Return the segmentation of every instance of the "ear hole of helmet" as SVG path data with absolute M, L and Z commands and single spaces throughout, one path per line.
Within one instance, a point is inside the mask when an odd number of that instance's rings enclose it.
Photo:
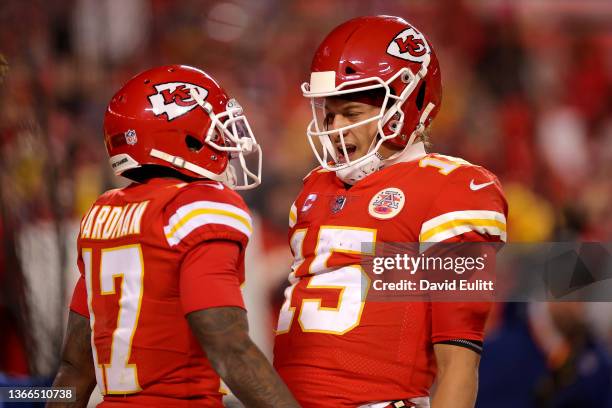
M 416 101 L 416 106 L 419 111 L 421 111 L 423 107 L 425 96 L 426 86 L 426 82 L 423 82 L 420 86 L 417 94 Z
M 412 77 L 408 72 L 404 72 L 401 77 L 401 81 L 406 84 L 408 84 L 412 81 Z
M 349 66 L 346 66 L 345 71 L 345 72 L 347 75 L 351 75 L 356 73 L 356 71 L 353 67 Z
M 187 135 L 185 139 L 185 143 L 188 148 L 192 151 L 197 152 L 201 150 L 204 144 L 194 137 L 190 135 Z

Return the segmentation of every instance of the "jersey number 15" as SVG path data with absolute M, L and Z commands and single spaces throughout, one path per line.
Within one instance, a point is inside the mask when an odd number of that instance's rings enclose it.
M 299 309 L 297 320 L 302 331 L 342 335 L 359 325 L 364 304 L 365 292 L 369 285 L 369 279 L 359 264 L 340 266 L 329 266 L 330 257 L 336 254 L 372 255 L 376 238 L 376 229 L 341 226 L 320 226 L 312 261 L 308 266 L 304 258 L 304 245 L 309 229 L 297 229 L 291 237 L 291 246 L 295 259 L 289 279 L 291 284 L 285 291 L 286 299 L 280 311 L 277 329 L 277 334 L 282 334 L 289 331 L 297 310 Z M 322 306 L 321 293 L 332 291 L 339 294 L 336 308 Z M 298 276 L 307 274 L 313 276 L 298 278 Z

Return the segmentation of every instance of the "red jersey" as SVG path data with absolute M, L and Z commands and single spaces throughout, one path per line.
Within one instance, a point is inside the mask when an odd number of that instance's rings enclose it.
M 96 201 L 82 221 L 78 241 L 78 261 L 81 277 L 75 289 L 71 309 L 90 318 L 92 330 L 92 350 L 98 388 L 104 396 L 104 408 L 127 403 L 134 406 L 222 407 L 219 378 L 212 368 L 184 316 L 191 311 L 220 306 L 244 307 L 239 288 L 244 279 L 244 253 L 251 231 L 251 220 L 244 202 L 236 193 L 219 183 L 208 181 L 185 183 L 170 179 L 152 179 L 144 183 L 106 192 Z M 206 252 L 209 247 L 234 254 L 228 275 L 219 274 L 224 267 Z
M 295 258 L 289 279 L 291 284 L 285 291 L 286 300 L 280 312 L 274 351 L 274 365 L 303 407 L 355 407 L 366 404 L 391 400 L 426 399 L 435 375 L 433 343 L 460 339 L 481 341 L 489 303 L 367 302 L 362 296 L 363 269 L 359 265 L 359 258 L 376 242 L 436 242 L 466 240 L 505 241 L 507 206 L 499 181 L 487 170 L 456 158 L 429 153 L 416 161 L 399 163 L 375 172 L 348 189 L 333 172 L 317 169 L 309 174 L 290 214 L 290 244 Z

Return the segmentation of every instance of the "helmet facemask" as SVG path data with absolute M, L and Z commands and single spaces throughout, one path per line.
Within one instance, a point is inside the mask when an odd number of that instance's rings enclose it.
M 196 91 L 192 91 L 191 94 L 201 108 L 205 110 L 211 122 L 205 136 L 204 143 L 218 152 L 225 152 L 229 154 L 230 162 L 221 174 L 214 173 L 194 163 L 187 161 L 180 157 L 171 155 L 156 149 L 151 150 L 150 155 L 170 163 L 175 167 L 183 168 L 206 178 L 224 183 L 230 188 L 238 190 L 252 189 L 261 183 L 262 158 L 262 150 L 257 142 L 246 117 L 244 116 L 242 108 L 233 98 L 227 102 L 225 111 L 215 114 L 212 105 L 208 102 Z M 251 154 L 255 155 L 255 164 L 248 167 L 245 157 Z M 256 173 L 250 169 L 255 168 Z
M 261 183 L 262 161 L 262 150 L 255 137 L 241 106 L 235 99 L 231 99 L 227 102 L 225 111 L 215 114 L 210 104 L 196 95 L 194 98 L 198 103 L 208 114 L 211 120 L 211 124 L 203 142 L 217 151 L 229 153 L 230 162 L 222 175 L 224 183 L 237 190 L 252 189 Z M 248 164 L 246 157 L 251 156 Z
M 336 172 L 355 167 L 365 167 L 368 174 L 379 169 L 385 160 L 390 160 L 401 154 L 402 149 L 388 158 L 382 158 L 379 153 L 380 148 L 385 142 L 395 138 L 407 131 L 403 128 L 404 118 L 403 105 L 421 82 L 427 71 L 428 60 L 423 63 L 421 70 L 415 74 L 407 67 L 402 68 L 392 77 L 387 82 L 378 77 L 372 77 L 344 82 L 335 87 L 335 71 L 315 72 L 311 73 L 311 82 L 302 84 L 302 92 L 305 97 L 310 98 L 313 118 L 307 129 L 307 135 L 314 153 L 323 168 Z M 325 97 L 339 96 L 384 89 L 384 97 L 379 111 L 376 115 L 359 122 L 331 130 L 325 126 Z M 377 132 L 374 136 L 368 153 L 351 161 L 344 140 L 347 131 L 374 121 L 377 121 Z M 411 146 L 420 129 L 409 129 L 410 135 L 406 147 Z M 399 96 L 394 92 L 392 86 L 396 81 L 404 85 Z M 339 153 L 333 141 L 335 137 L 339 138 L 341 148 Z M 378 161 L 379 166 L 371 166 L 370 161 Z M 316 138 L 320 142 L 320 146 L 315 142 Z

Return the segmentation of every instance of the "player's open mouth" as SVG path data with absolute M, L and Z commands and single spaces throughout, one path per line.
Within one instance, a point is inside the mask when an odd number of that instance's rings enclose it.
M 357 146 L 349 143 L 345 143 L 346 151 L 348 155 L 349 160 L 352 160 L 355 152 L 356 152 L 357 148 Z M 343 148 L 342 149 L 342 144 L 338 144 L 336 145 L 338 160 L 338 162 L 342 163 L 346 161 L 346 156 L 345 156 Z

